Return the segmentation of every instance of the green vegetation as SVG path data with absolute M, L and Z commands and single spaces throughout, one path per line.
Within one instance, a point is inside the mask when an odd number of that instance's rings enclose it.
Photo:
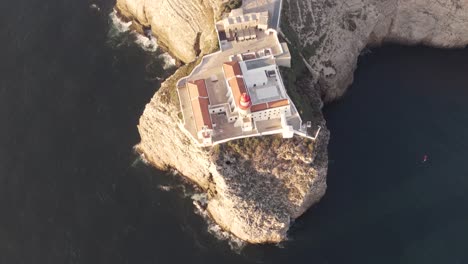
M 354 31 L 357 29 L 357 25 L 356 24 L 355 19 L 359 19 L 361 18 L 361 14 L 359 13 L 357 14 L 349 13 L 344 16 L 342 24 L 342 28 L 346 29 L 353 32 Z
M 211 33 L 213 34 L 212 38 L 205 36 L 204 39 L 206 39 L 204 46 L 205 49 L 202 50 L 197 59 L 189 63 L 184 65 L 177 70 L 173 75 L 164 82 L 160 89 L 161 98 L 164 103 L 171 104 L 179 108 L 180 102 L 178 96 L 177 89 L 176 85 L 179 80 L 189 75 L 193 70 L 196 66 L 200 64 L 205 54 L 209 54 L 219 50 L 219 45 L 215 30 Z
M 326 34 L 322 34 L 319 39 L 319 40 L 314 41 L 312 44 L 308 45 L 304 48 L 302 49 L 302 53 L 305 58 L 309 58 L 316 55 L 318 50 L 318 49 L 324 41 L 327 35 Z
M 250 137 L 237 140 L 230 141 L 222 145 L 223 151 L 229 150 L 235 154 L 239 156 L 244 157 L 248 159 L 255 157 L 264 156 L 268 154 L 267 152 L 271 152 L 271 150 L 275 150 L 279 148 L 283 144 L 284 140 L 280 135 L 271 135 L 273 136 Z
M 320 42 L 324 41 L 326 34 L 323 34 L 317 42 L 312 45 L 302 48 L 297 35 L 289 24 L 289 14 L 288 5 L 284 5 L 281 22 L 281 31 L 287 40 L 292 60 L 290 69 L 281 69 L 281 73 L 288 93 L 302 117 L 303 120 L 314 120 L 314 110 L 312 107 L 312 103 L 309 98 L 310 94 L 305 90 L 300 88 L 298 85 L 311 75 L 305 63 L 301 54 L 307 57 L 314 55 L 319 46 Z
M 284 139 L 279 135 L 273 135 L 269 136 L 264 136 L 244 138 L 242 139 L 230 141 L 224 144 L 218 145 L 212 148 L 211 153 L 215 160 L 219 160 L 222 153 L 227 153 L 243 160 L 254 160 L 260 158 L 264 159 L 273 158 L 277 158 L 279 153 L 285 153 L 293 151 L 293 152 L 302 153 L 311 155 L 314 148 L 314 144 L 313 140 L 296 137 L 289 139 Z
M 222 10 L 223 13 L 229 13 L 232 9 L 236 9 L 241 7 L 242 5 L 242 0 L 230 0 L 230 1 L 224 4 L 221 10 Z
M 178 81 L 182 78 L 189 75 L 195 67 L 197 65 L 201 62 L 202 58 L 201 55 L 198 59 L 181 67 L 169 78 L 164 82 L 160 89 L 161 98 L 162 102 L 167 104 L 171 104 L 179 108 L 179 100 L 176 86 Z
M 301 89 L 298 85 L 300 83 L 301 79 L 307 76 L 311 75 L 298 51 L 294 47 L 290 47 L 290 51 L 292 59 L 291 68 L 282 68 L 281 72 L 286 89 L 290 97 L 304 120 L 312 120 L 313 115 L 313 110 L 308 96 L 305 91 Z

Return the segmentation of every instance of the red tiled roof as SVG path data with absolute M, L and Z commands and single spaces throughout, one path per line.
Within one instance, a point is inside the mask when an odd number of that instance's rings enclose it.
M 207 89 L 206 87 L 205 80 L 201 79 L 200 80 L 190 81 L 188 83 L 189 94 L 191 95 L 191 99 L 193 99 L 195 97 L 208 97 Z
M 242 94 L 247 92 L 243 79 L 236 76 L 241 76 L 242 72 L 239 63 L 236 61 L 232 61 L 230 62 L 226 62 L 223 64 L 223 68 L 225 73 L 226 81 L 227 79 L 230 87 L 233 95 L 233 98 L 238 109 L 240 106 L 240 99 Z
M 247 92 L 243 79 L 239 77 L 235 77 L 237 78 L 233 78 L 228 81 L 231 88 L 231 89 L 235 103 L 238 109 L 240 106 L 240 99 L 242 94 Z
M 198 98 L 200 99 L 192 100 L 192 106 L 195 122 L 196 123 L 197 131 L 201 131 L 202 130 L 204 126 L 206 126 L 210 129 L 212 129 L 212 124 L 210 116 L 208 107 L 209 105 L 209 100 L 205 98 Z
M 251 112 L 256 112 L 272 108 L 274 108 L 289 105 L 289 100 L 287 99 L 283 99 L 275 101 L 260 104 L 254 105 L 251 108 Z
M 236 61 L 232 61 L 230 62 L 226 62 L 223 64 L 223 68 L 227 79 L 240 75 L 242 75 L 242 72 L 239 63 Z
M 208 98 L 208 94 L 206 89 L 206 85 L 204 80 L 198 80 L 194 81 L 187 82 L 188 89 L 191 101 L 192 109 L 196 125 L 197 131 L 201 131 L 205 125 L 212 130 L 212 123 L 209 112 L 208 108 L 210 103 Z
M 271 108 L 279 107 L 289 105 L 289 100 L 287 99 L 283 99 L 279 100 L 270 102 L 268 102 L 268 107 Z
M 261 111 L 267 109 L 268 109 L 268 105 L 266 103 L 262 103 L 262 104 L 253 105 L 251 108 L 251 112 L 256 112 Z

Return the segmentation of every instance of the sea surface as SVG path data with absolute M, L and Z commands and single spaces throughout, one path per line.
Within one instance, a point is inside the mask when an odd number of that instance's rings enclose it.
M 468 50 L 440 50 L 421 47 L 388 46 L 373 50 L 360 58 L 353 85 L 342 99 L 325 107 L 325 115 L 332 134 L 329 149 L 330 162 L 327 193 L 321 202 L 296 221 L 287 241 L 278 245 L 252 246 L 233 240 L 206 220 L 193 204 L 199 195 L 198 191 L 173 172 L 162 172 L 148 166 L 134 153 L 133 146 L 140 141 L 136 126 L 144 107 L 164 79 L 174 71 L 173 61 L 152 42 L 135 35 L 112 15 L 113 1 L 36 0 L 0 2 L 2 13 L 0 20 L 0 122 L 0 264 L 127 263 L 304 263 L 326 264 L 399 263 L 468 263 Z M 422 162 L 424 155 L 428 155 L 428 161 Z

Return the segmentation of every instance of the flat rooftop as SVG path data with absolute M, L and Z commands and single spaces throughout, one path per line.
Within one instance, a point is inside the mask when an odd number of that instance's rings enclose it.
M 265 58 L 267 59 L 262 59 L 245 61 L 245 65 L 247 69 L 247 70 L 251 70 L 255 69 L 262 68 L 273 65 L 276 65 L 275 60 L 272 58 Z
M 276 65 L 275 59 L 271 57 L 263 58 L 239 62 L 248 92 L 254 105 L 283 99 L 287 99 L 286 91 L 280 79 L 281 77 Z
M 268 82 L 265 86 L 260 86 L 248 88 L 248 90 L 251 100 L 254 105 L 278 100 L 287 98 L 284 92 L 283 93 L 275 78 L 270 78 L 269 77 Z

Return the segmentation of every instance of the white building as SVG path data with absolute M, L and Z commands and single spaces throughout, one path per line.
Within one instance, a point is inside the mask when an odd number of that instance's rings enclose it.
M 291 104 L 287 94 L 276 64 L 273 57 L 259 59 L 236 62 L 238 61 L 227 62 L 223 64 L 223 69 L 228 87 L 228 91 L 227 95 L 230 108 L 228 112 L 228 117 L 230 122 L 234 122 L 234 126 L 241 127 L 243 131 L 249 131 L 255 128 L 255 122 L 277 119 L 278 123 L 284 129 L 289 131 L 292 129 L 287 125 L 286 118 L 291 116 Z M 287 137 L 293 136 L 288 131 Z
M 236 32 L 241 30 L 253 28 L 257 28 L 263 30 L 268 30 L 268 20 L 269 16 L 267 11 L 263 12 L 243 14 L 242 8 L 238 9 L 232 10 L 230 14 L 227 18 L 223 19 L 224 30 L 227 32 L 231 31 Z
M 207 91 L 206 86 L 205 80 L 196 80 L 187 82 L 187 86 L 190 98 L 194 121 L 198 139 L 206 146 L 212 144 L 213 126 L 209 111 L 210 102 Z

